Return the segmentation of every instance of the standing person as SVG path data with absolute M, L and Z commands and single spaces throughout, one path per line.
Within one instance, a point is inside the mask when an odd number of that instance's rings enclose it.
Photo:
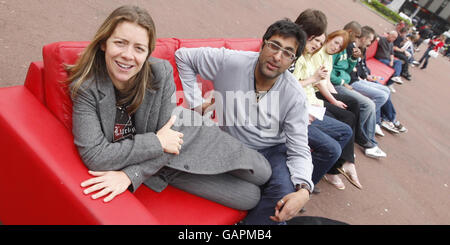
M 344 94 L 352 97 L 359 101 L 360 107 L 359 128 L 360 126 L 361 133 L 366 142 L 356 142 L 363 147 L 366 155 L 373 158 L 386 157 L 386 153 L 379 148 L 375 139 L 376 115 L 376 107 L 374 102 L 369 98 L 357 91 L 349 84 L 351 80 L 351 74 L 357 62 L 357 59 L 361 57 L 361 52 L 357 46 L 356 48 L 356 37 L 361 35 L 361 26 L 354 22 L 350 22 L 344 28 L 351 30 L 351 33 L 355 33 L 355 35 L 350 35 L 350 42 L 353 43 L 352 47 L 346 49 L 339 53 L 333 55 L 333 69 L 330 78 L 331 83 L 334 85 L 336 91 L 340 94 Z
M 263 37 L 263 41 L 260 53 L 212 48 L 181 48 L 177 50 L 175 55 L 178 68 L 185 95 L 192 109 L 202 105 L 201 91 L 198 86 L 196 78 L 197 74 L 213 82 L 215 90 L 214 96 L 219 123 L 224 130 L 241 141 L 247 146 L 261 152 L 268 160 L 272 168 L 272 175 L 268 182 L 262 187 L 260 203 L 253 209 L 249 211 L 247 216 L 244 220 L 243 224 L 282 224 L 296 215 L 309 199 L 310 192 L 314 187 L 311 177 L 313 170 L 307 132 L 308 120 L 307 103 L 305 93 L 295 78 L 287 69 L 302 53 L 305 43 L 306 35 L 296 24 L 288 20 L 280 20 L 269 26 Z
M 444 46 L 446 38 L 446 36 L 442 34 L 437 38 L 430 40 L 429 45 L 427 49 L 424 53 L 422 57 L 419 61 L 417 65 L 419 66 L 421 65 L 423 61 L 423 65 L 419 68 L 421 69 L 425 69 L 427 67 L 430 56 L 429 52 L 432 51 L 438 52 L 440 48 L 441 48 Z
M 397 39 L 398 35 L 397 31 L 390 31 L 386 37 L 380 36 L 378 42 L 378 47 L 375 56 L 376 59 L 385 64 L 395 69 L 395 71 L 391 80 L 399 84 L 404 84 L 400 76 L 402 72 L 402 61 L 394 59 L 394 46 L 393 42 Z
M 169 184 L 180 189 L 236 209 L 247 210 L 252 208 L 259 202 L 260 196 L 259 186 L 267 181 L 271 173 L 269 164 L 261 154 L 246 147 L 234 138 L 223 132 L 216 126 L 175 126 L 176 115 L 171 116 L 177 105 L 171 100 L 175 92 L 172 67 L 167 61 L 149 57 L 155 48 L 156 36 L 154 22 L 146 10 L 136 6 L 122 6 L 113 11 L 98 30 L 93 41 L 87 47 L 75 65 L 68 68 L 70 77 L 73 106 L 73 128 L 74 142 L 84 163 L 93 177 L 83 182 L 80 186 L 85 187 L 84 194 L 91 194 L 94 199 L 106 196 L 103 201 L 107 202 L 128 189 L 134 192 L 143 183 L 155 191 L 160 192 Z M 189 118 L 179 117 L 178 120 L 190 123 Z M 191 114 L 197 119 L 202 116 Z
M 432 38 L 433 34 L 433 32 L 430 27 L 429 25 L 425 25 L 421 27 L 420 26 L 419 34 L 419 38 L 414 44 L 416 48 L 415 51 L 417 52 L 419 51 L 419 47 L 422 43 L 424 40 Z
M 329 112 L 320 120 L 312 118 L 312 122 L 308 127 L 308 141 L 309 145 L 312 150 L 312 159 L 314 167 L 313 176 L 313 181 L 316 185 L 322 177 L 334 166 L 338 159 L 344 159 L 340 161 L 344 162 L 347 160 L 354 161 L 353 148 L 354 137 L 351 128 L 355 123 L 355 116 L 349 111 L 343 110 L 340 116 L 344 118 L 349 117 L 350 126 L 335 119 Z M 328 76 L 328 72 L 324 66 L 313 61 L 316 52 L 320 50 L 326 38 L 325 33 L 327 23 L 325 14 L 319 10 L 307 9 L 301 13 L 295 22 L 298 25 L 304 30 L 307 36 L 307 40 L 303 54 L 297 60 L 294 66 L 293 74 L 305 90 L 310 110 L 314 107 L 324 107 L 324 102 L 316 97 L 316 85 Z M 325 179 L 339 189 L 344 189 L 346 185 L 335 175 Z M 343 150 L 346 149 L 344 155 Z

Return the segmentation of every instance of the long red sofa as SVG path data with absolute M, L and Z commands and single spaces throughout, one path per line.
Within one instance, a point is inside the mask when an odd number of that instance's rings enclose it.
M 161 193 L 157 193 L 142 185 L 134 194 L 127 191 L 106 205 L 102 200 L 93 200 L 88 196 L 83 194 L 80 183 L 90 177 L 74 145 L 71 131 L 72 125 L 72 104 L 67 92 L 67 86 L 62 83 L 67 77 L 63 64 L 73 64 L 89 42 L 58 42 L 43 46 L 43 61 L 31 62 L 24 85 L 0 88 L 0 153 L 2 157 L 0 164 L 0 221 L 4 224 L 180 224 L 235 224 L 246 216 L 246 211 L 235 210 L 185 192 L 170 186 Z M 186 39 L 165 38 L 157 40 L 156 48 L 152 56 L 168 60 L 174 68 L 174 78 L 178 92 L 183 90 L 175 63 L 174 52 L 181 47 L 225 47 L 231 49 L 259 51 L 261 44 L 261 39 Z M 212 88 L 211 82 L 200 79 L 204 92 Z M 177 104 L 185 105 L 181 96 Z
M 376 53 L 378 46 L 378 40 L 375 40 L 366 50 L 366 63 L 371 72 L 371 75 L 384 77 L 383 78 L 383 80 L 379 82 L 385 85 L 390 78 L 391 78 L 395 71 L 392 67 L 390 67 L 379 61 L 374 57 Z

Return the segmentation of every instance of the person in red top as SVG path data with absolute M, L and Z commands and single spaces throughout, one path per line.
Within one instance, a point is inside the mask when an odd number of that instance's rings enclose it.
M 418 67 L 424 60 L 424 63 L 420 69 L 424 69 L 427 67 L 429 56 L 430 58 L 429 52 L 432 50 L 438 52 L 439 48 L 443 47 L 445 43 L 445 39 L 446 39 L 445 35 L 440 35 L 439 37 L 431 40 L 430 41 L 428 45 L 429 45 L 427 49 L 422 57 L 419 61 Z

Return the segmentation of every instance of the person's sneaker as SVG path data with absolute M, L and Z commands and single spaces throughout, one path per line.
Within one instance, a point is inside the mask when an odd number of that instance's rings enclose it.
M 394 87 L 394 84 L 390 84 L 392 85 L 388 85 L 388 87 L 392 93 L 395 93 L 396 91 Z
M 375 134 L 381 136 L 385 136 L 385 135 L 381 129 L 380 125 L 376 124 L 375 130 Z
M 384 120 L 381 124 L 382 127 L 389 131 L 389 132 L 398 134 L 399 132 L 399 131 L 392 122 L 385 121 Z
M 412 64 L 417 65 L 421 64 L 417 61 L 413 61 Z
M 375 147 L 365 149 L 365 155 L 369 157 L 376 158 L 388 157 L 387 156 L 387 154 L 381 150 L 378 146 L 373 146 Z
M 403 84 L 403 83 L 402 79 L 398 76 L 394 77 L 393 77 L 390 79 L 399 84 Z
M 400 132 L 405 133 L 408 131 L 406 127 L 405 127 L 398 121 L 397 120 L 394 124 L 395 128 Z

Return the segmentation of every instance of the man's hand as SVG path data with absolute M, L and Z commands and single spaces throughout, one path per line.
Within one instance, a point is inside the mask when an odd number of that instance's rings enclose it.
M 281 222 L 289 220 L 296 216 L 304 205 L 309 201 L 309 192 L 305 189 L 301 189 L 296 192 L 291 193 L 285 196 L 279 201 L 277 203 L 275 209 L 275 215 L 270 217 L 270 219 L 276 222 Z
M 353 52 L 352 56 L 357 59 L 358 58 L 362 56 L 362 53 L 360 49 L 356 47 L 354 47 L 353 50 Z
M 345 83 L 343 86 L 348 89 L 351 90 L 353 90 L 353 87 L 350 85 Z

